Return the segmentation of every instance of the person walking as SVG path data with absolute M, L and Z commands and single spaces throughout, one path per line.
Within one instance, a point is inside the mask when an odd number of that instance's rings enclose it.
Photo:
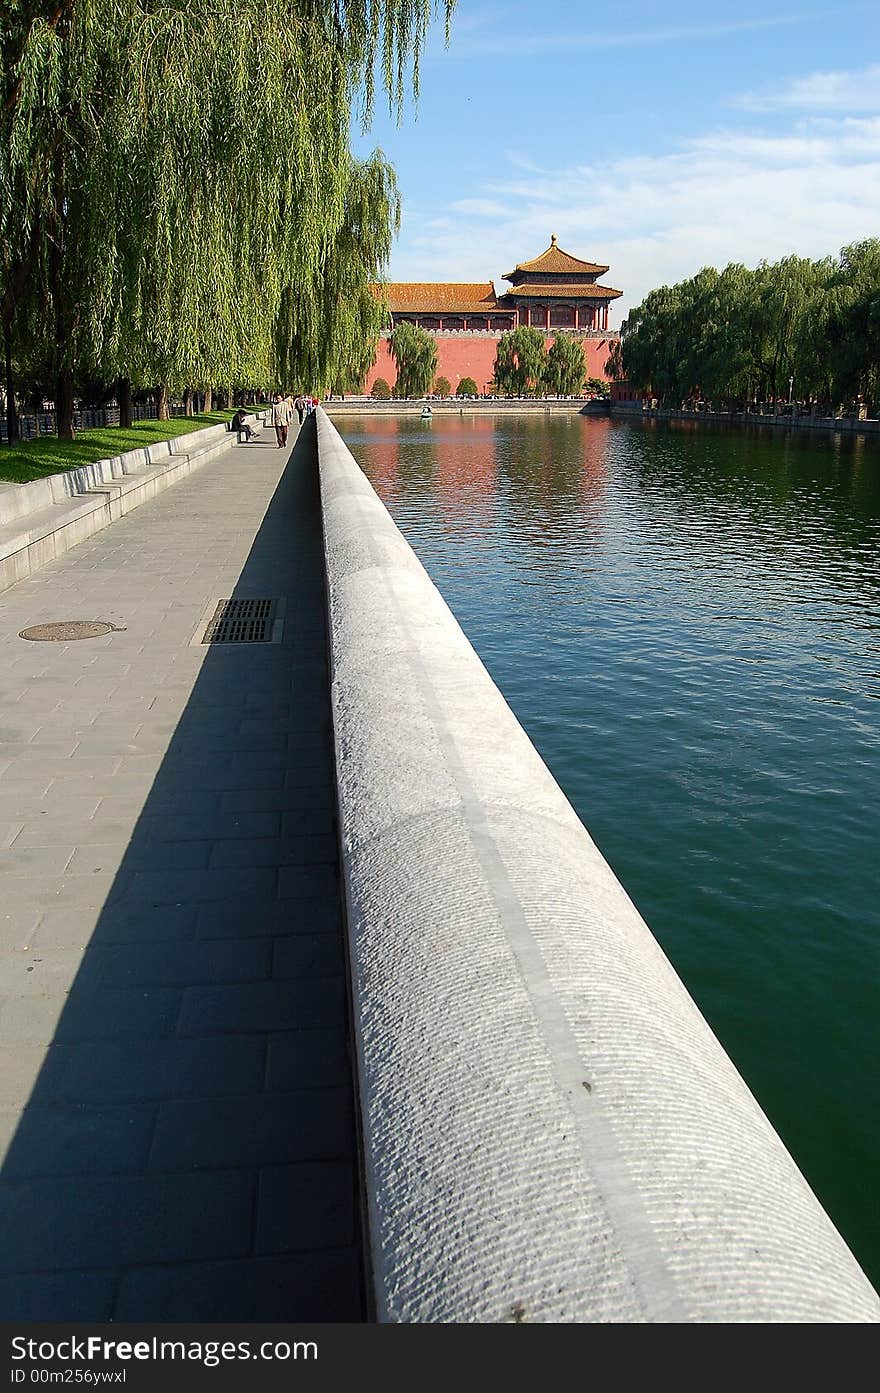
M 275 430 L 278 447 L 282 448 L 286 445 L 288 429 L 292 416 L 289 399 L 282 397 L 281 392 L 276 392 L 273 397 L 272 420 Z
M 297 413 L 298 419 L 298 425 L 302 425 L 306 409 L 306 404 L 302 394 L 299 394 L 294 401 L 294 407 Z

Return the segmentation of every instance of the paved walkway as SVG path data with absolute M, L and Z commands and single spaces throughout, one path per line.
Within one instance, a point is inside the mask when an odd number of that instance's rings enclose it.
M 7 1320 L 359 1320 L 363 1304 L 324 637 L 323 573 L 314 458 L 308 423 L 289 463 L 266 431 L 256 444 L 234 448 L 0 598 L 0 1154 L 5 1153 L 0 1190 L 0 1306 Z M 208 601 L 232 596 L 287 597 L 283 642 L 279 645 L 189 646 Z M 80 618 L 110 620 L 125 631 L 68 644 L 25 642 L 17 631 L 34 623 Z

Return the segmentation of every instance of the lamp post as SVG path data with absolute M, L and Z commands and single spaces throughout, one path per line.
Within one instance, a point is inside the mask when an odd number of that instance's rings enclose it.
M 790 406 L 792 402 L 793 387 L 794 377 L 792 374 L 789 379 L 789 396 L 788 400 Z

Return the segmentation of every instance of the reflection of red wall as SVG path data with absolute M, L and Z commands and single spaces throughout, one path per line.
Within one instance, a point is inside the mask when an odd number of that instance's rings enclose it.
M 492 378 L 498 342 L 497 337 L 483 337 L 469 334 L 458 338 L 437 337 L 438 361 L 437 374 L 448 377 L 454 394 L 461 378 L 468 376 L 473 378 L 480 392 L 485 391 Z M 388 346 L 388 340 L 383 338 L 379 343 L 376 360 L 367 375 L 364 391 L 369 393 L 375 380 L 381 377 L 393 388 L 397 375 L 396 366 Z M 586 376 L 605 378 L 609 346 L 608 341 L 601 339 L 588 339 L 583 341 L 586 364 Z M 553 340 L 548 338 L 545 343 L 548 349 Z

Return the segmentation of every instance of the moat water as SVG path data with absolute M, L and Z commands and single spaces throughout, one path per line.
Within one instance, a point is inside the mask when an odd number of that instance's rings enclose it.
M 880 778 L 880 445 L 821 436 L 565 417 L 436 416 L 428 422 L 406 417 L 338 421 L 342 434 L 460 622 L 517 715 L 875 1285 L 880 1282 L 880 1105 L 880 915 L 878 833 Z

